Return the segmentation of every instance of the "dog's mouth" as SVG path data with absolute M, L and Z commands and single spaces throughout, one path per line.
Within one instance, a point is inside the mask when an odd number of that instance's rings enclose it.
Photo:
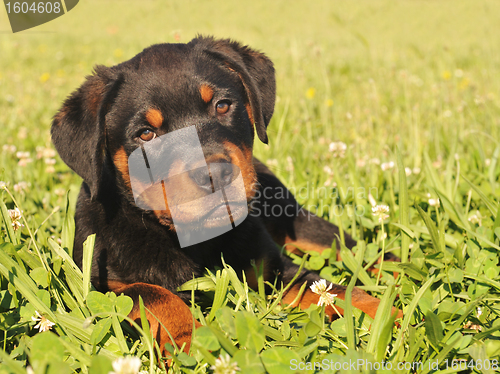
M 183 210 L 177 209 L 177 215 L 179 216 L 176 222 L 179 226 L 191 227 L 200 226 L 209 226 L 225 220 L 228 215 L 231 222 L 237 222 L 248 210 L 248 202 L 236 201 L 230 201 L 232 202 L 222 203 L 210 209 L 209 211 L 201 213 L 192 212 L 191 210 Z M 174 223 L 170 211 L 155 211 L 156 215 L 162 224 L 169 226 Z M 185 215 L 187 219 L 178 219 Z
M 172 216 L 165 211 L 161 212 L 155 212 L 158 220 L 161 224 L 167 226 L 178 235 L 177 237 L 182 248 L 196 244 L 218 236 L 233 229 L 241 223 L 247 217 L 248 211 L 248 207 L 246 202 L 236 201 L 226 201 L 203 211 L 203 213 L 191 211 L 192 205 L 189 209 L 183 210 L 177 209 L 175 214 L 176 220 Z
M 207 227 L 213 225 L 217 225 L 217 223 L 225 224 L 228 216 L 231 224 L 234 224 L 240 220 L 244 214 L 246 214 L 248 209 L 247 204 L 240 201 L 231 202 L 223 203 L 215 207 L 202 217 L 201 216 L 201 221 L 203 225 Z

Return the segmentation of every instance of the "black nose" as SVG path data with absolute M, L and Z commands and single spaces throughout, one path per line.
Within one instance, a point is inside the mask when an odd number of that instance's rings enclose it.
M 191 170 L 189 173 L 190 178 L 202 189 L 208 193 L 212 193 L 228 185 L 232 182 L 234 173 L 232 164 L 226 161 L 219 161 L 219 162 L 207 164 L 208 170 L 204 167 Z

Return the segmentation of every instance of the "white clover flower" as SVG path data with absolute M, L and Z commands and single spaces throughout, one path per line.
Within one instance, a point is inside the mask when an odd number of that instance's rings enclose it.
M 138 374 L 140 368 L 142 364 L 141 360 L 137 357 L 128 356 L 126 357 L 121 357 L 113 361 L 112 365 L 114 370 L 107 374 Z
M 478 211 L 476 211 L 476 213 L 472 215 L 468 218 L 468 221 L 474 224 L 478 224 L 480 227 L 482 224 L 482 218 L 483 218 L 480 212 Z
M 56 188 L 54 191 L 54 193 L 58 196 L 64 196 L 64 195 L 66 192 L 66 190 L 62 188 Z
M 434 207 L 438 207 L 440 206 L 440 202 L 439 198 L 430 198 L 428 201 L 429 205 Z
M 369 163 L 373 164 L 380 165 L 380 159 L 376 158 L 373 158 L 369 160 Z
M 332 169 L 328 166 L 324 166 L 323 170 L 326 174 L 330 175 L 334 174 L 333 173 Z
M 85 329 L 89 328 L 92 325 L 93 319 L 92 317 L 87 317 L 84 321 L 82 325 L 82 328 Z M 50 237 L 53 239 L 55 239 L 55 237 L 53 236 Z
M 333 142 L 329 144 L 329 151 L 333 153 L 333 157 L 343 158 L 345 157 L 345 153 L 347 149 L 347 145 L 343 142 L 339 141 L 337 142 Z
M 20 139 L 26 139 L 28 135 L 28 129 L 25 127 L 21 127 L 18 132 L 17 137 Z
M 236 372 L 241 370 L 237 365 L 236 361 L 232 363 L 230 362 L 231 358 L 227 353 L 225 356 L 220 355 L 215 361 L 215 364 L 210 367 L 211 370 L 213 370 L 214 374 L 236 374 Z
M 406 176 L 410 176 L 412 174 L 412 170 L 408 167 L 407 168 L 406 166 L 405 171 Z
M 266 162 L 267 166 L 275 167 L 279 166 L 277 165 L 279 164 L 277 159 L 268 159 Z
M 389 213 L 389 207 L 386 205 L 377 205 L 372 207 L 372 214 L 376 217 L 377 217 L 379 222 L 383 222 L 385 219 L 389 218 L 389 215 L 386 214 Z
M 337 187 L 337 183 L 332 181 L 334 180 L 331 177 L 329 178 L 324 182 L 324 186 L 327 187 L 333 187 L 333 188 Z
M 31 158 L 22 158 L 18 161 L 18 165 L 22 167 L 28 166 L 26 165 L 30 163 L 33 161 Z
M 20 208 L 16 208 L 14 209 L 8 210 L 9 215 L 11 219 L 13 228 L 14 230 L 15 231 L 24 226 L 20 221 L 20 220 L 22 216 L 22 211 L 18 209 Z
M 54 158 L 56 155 L 56 151 L 54 149 L 50 148 L 44 148 L 42 152 L 42 156 L 45 158 Z
M 366 167 L 366 160 L 364 159 L 359 159 L 357 160 L 356 161 L 356 166 L 360 168 L 364 167 L 365 165 Z
M 25 159 L 30 157 L 30 152 L 24 152 L 20 151 L 16 153 L 16 157 L 20 159 Z
M 333 305 L 334 299 L 334 298 L 338 295 L 329 293 L 328 291 L 332 289 L 332 282 L 327 288 L 327 284 L 325 279 L 321 279 L 321 280 L 313 282 L 313 283 L 310 287 L 311 291 L 319 295 L 319 299 L 317 303 L 318 306 L 327 305 Z
M 53 158 L 45 158 L 44 160 L 45 164 L 50 165 L 54 165 L 56 162 L 57 161 Z
M 394 168 L 395 164 L 393 161 L 389 161 L 391 162 L 382 163 L 381 165 L 381 169 L 384 171 L 389 170 Z
M 33 327 L 39 329 L 39 332 L 43 332 L 48 331 L 56 324 L 50 321 L 46 318 L 40 315 L 38 311 L 37 310 L 35 316 L 32 316 L 31 318 L 33 322 L 39 322 Z
M 46 173 L 51 174 L 55 173 L 56 170 L 55 170 L 54 166 L 50 165 L 45 169 L 45 171 Z
M 15 153 L 17 151 L 17 147 L 14 145 L 4 144 L 2 147 L 3 151 L 10 153 Z
M 420 168 L 416 167 L 414 169 L 413 167 L 412 173 L 417 175 L 420 174 L 421 170 Z
M 7 183 L 3 181 L 0 181 L 0 190 L 6 189 L 7 187 Z
M 14 191 L 19 193 L 20 192 L 26 191 L 28 189 L 29 185 L 27 182 L 23 181 L 21 181 L 13 186 Z

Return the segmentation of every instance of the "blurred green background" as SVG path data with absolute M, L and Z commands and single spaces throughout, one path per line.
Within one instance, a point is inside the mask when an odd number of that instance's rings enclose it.
M 384 146 L 402 143 L 412 157 L 410 166 L 419 166 L 421 148 L 428 146 L 435 157 L 444 156 L 443 145 L 451 135 L 468 142 L 472 131 L 481 131 L 497 138 L 498 126 L 500 43 L 496 30 L 500 22 L 500 4 L 496 1 L 314 1 L 245 1 L 224 3 L 211 1 L 102 1 L 83 0 L 69 13 L 51 22 L 17 34 L 11 34 L 5 11 L 0 11 L 0 121 L 4 142 L 17 144 L 16 135 L 21 128 L 29 129 L 27 148 L 41 141 L 48 143 L 48 130 L 51 119 L 64 97 L 79 85 L 95 64 L 112 65 L 130 58 L 150 44 L 165 42 L 187 42 L 198 33 L 233 38 L 263 51 L 276 63 L 278 98 L 275 117 L 269 131 L 271 142 L 293 157 L 295 148 L 313 151 L 320 137 L 330 140 L 342 140 L 354 147 L 360 156 L 383 157 Z M 282 154 L 260 146 L 257 153 L 274 158 Z M 486 141 L 486 150 L 492 146 Z

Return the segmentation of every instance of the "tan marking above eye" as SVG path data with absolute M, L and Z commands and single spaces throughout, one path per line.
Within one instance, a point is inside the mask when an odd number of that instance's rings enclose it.
M 152 108 L 146 112 L 146 119 L 150 125 L 156 128 L 158 128 L 162 126 L 164 118 L 160 110 Z
M 146 129 L 141 133 L 140 138 L 144 141 L 149 141 L 155 138 L 156 138 L 156 133 L 148 129 Z
M 214 93 L 213 89 L 209 86 L 205 84 L 203 85 L 201 85 L 199 89 L 201 96 L 202 100 L 206 103 L 209 103 L 212 99 L 214 95 Z
M 230 107 L 230 103 L 227 101 L 221 101 L 217 103 L 216 108 L 218 114 L 223 114 L 227 113 Z

